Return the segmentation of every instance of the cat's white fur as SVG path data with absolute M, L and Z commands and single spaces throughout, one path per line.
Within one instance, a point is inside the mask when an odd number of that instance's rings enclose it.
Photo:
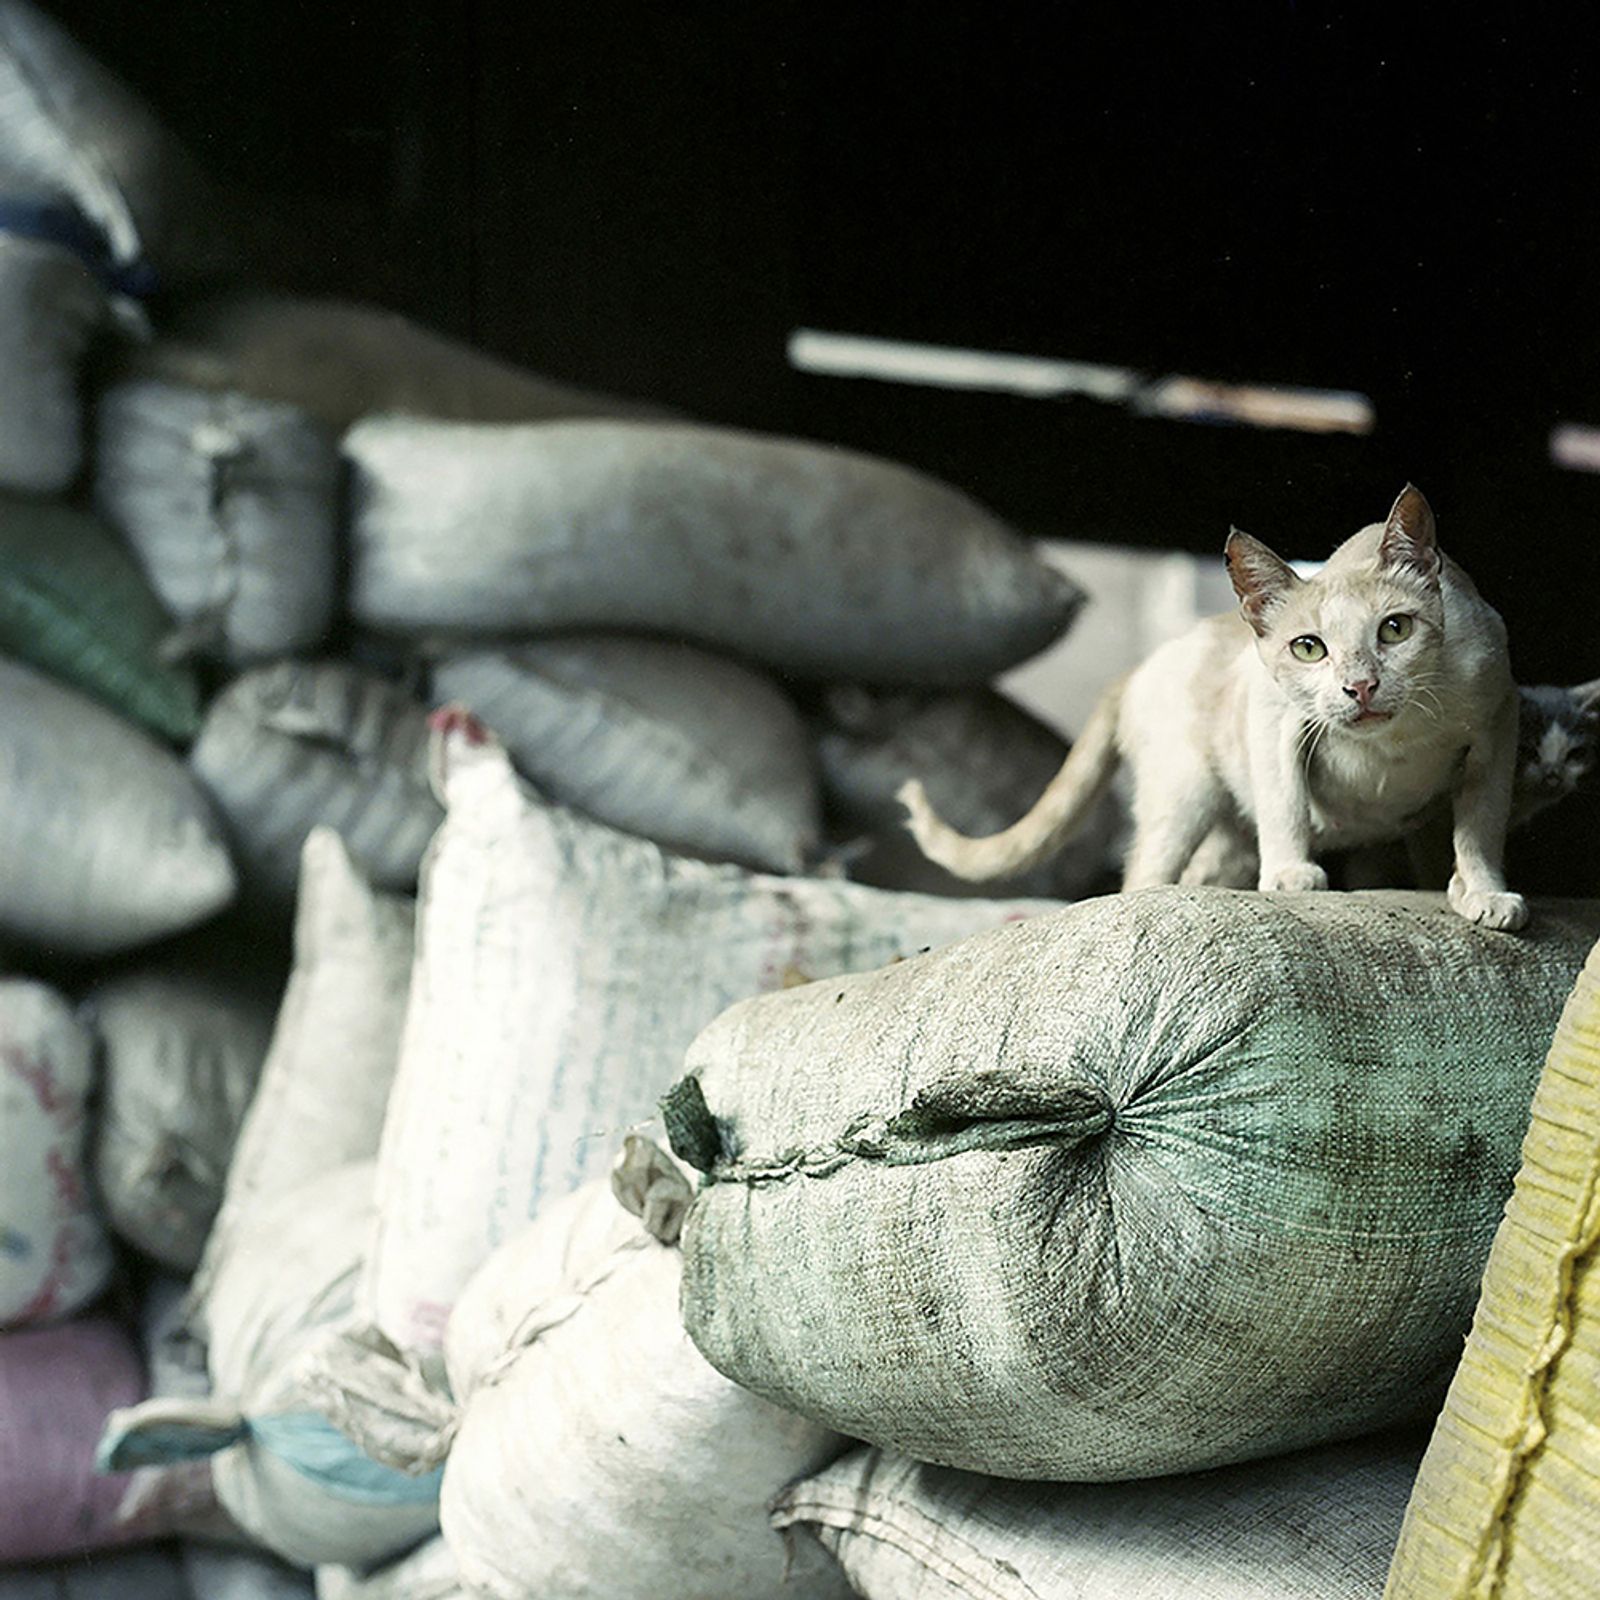
M 1421 493 L 1408 484 L 1387 516 L 1344 541 L 1315 575 L 1304 579 L 1263 544 L 1235 530 L 1226 549 L 1240 612 L 1207 619 L 1157 651 L 1104 695 L 1064 765 L 1031 811 L 1009 829 L 985 839 L 968 839 L 938 819 L 916 781 L 901 790 L 912 830 L 925 854 L 960 877 L 980 881 L 1011 876 L 1048 858 L 1082 820 L 1121 762 L 1132 778 L 1133 833 L 1124 869 L 1124 889 L 1181 881 L 1236 882 L 1243 863 L 1258 863 L 1255 881 L 1262 891 L 1316 890 L 1328 886 L 1317 853 L 1402 837 L 1436 798 L 1450 797 L 1454 867 L 1447 895 L 1459 914 L 1493 929 L 1514 929 L 1526 923 L 1526 905 L 1504 882 L 1502 862 L 1517 746 L 1517 703 L 1503 623 L 1465 574 L 1438 550 L 1433 515 Z M 1380 637 L 1380 626 L 1391 616 L 1411 619 L 1407 638 Z M 1326 651 L 1315 661 L 1299 660 L 1291 646 L 1310 636 Z

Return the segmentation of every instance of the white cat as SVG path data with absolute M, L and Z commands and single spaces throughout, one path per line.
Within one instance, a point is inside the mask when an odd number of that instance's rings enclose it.
M 1233 882 L 1241 861 L 1259 862 L 1256 882 L 1261 890 L 1315 890 L 1328 886 L 1315 854 L 1400 837 L 1416 825 L 1432 800 L 1448 795 L 1453 817 L 1449 902 L 1461 915 L 1492 929 L 1515 929 L 1528 919 L 1525 902 L 1505 886 L 1502 863 L 1517 747 L 1518 706 L 1503 624 L 1460 568 L 1438 551 L 1433 513 L 1421 493 L 1408 484 L 1387 516 L 1346 540 L 1313 577 L 1303 579 L 1265 545 L 1235 529 L 1225 555 L 1240 612 L 1208 619 L 1158 650 L 1101 698 L 1071 754 L 1031 811 L 1003 833 L 971 840 L 940 821 L 915 780 L 901 790 L 912 830 L 926 855 L 960 877 L 978 881 L 1014 875 L 1045 860 L 1074 830 L 1122 762 L 1131 770 L 1133 833 L 1124 868 L 1124 889 L 1181 881 Z

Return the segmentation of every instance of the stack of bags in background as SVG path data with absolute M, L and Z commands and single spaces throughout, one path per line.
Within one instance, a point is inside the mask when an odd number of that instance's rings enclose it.
M 984 685 L 1064 631 L 1082 595 L 983 510 L 914 472 L 836 451 L 654 419 L 647 408 L 549 384 L 374 309 L 236 290 L 227 208 L 144 109 L 31 5 L 0 4 L 0 676 L 6 804 L 0 834 L 0 934 L 6 950 L 0 1177 L 0 1564 L 31 1562 L 178 1533 L 269 1546 L 302 1563 L 396 1555 L 434 1526 L 433 1487 L 357 1465 L 354 1499 L 319 1508 L 308 1450 L 339 1483 L 339 1444 L 276 1400 L 300 1348 L 347 1307 L 368 1248 L 374 1194 L 358 1163 L 376 1155 L 409 987 L 417 863 L 444 814 L 428 771 L 427 710 L 437 700 L 468 700 L 500 730 L 524 774 L 597 822 L 538 806 L 550 834 L 539 870 L 565 878 L 564 850 L 607 883 L 609 900 L 572 888 L 550 916 L 583 914 L 603 955 L 609 922 L 636 924 L 635 884 L 653 887 L 667 932 L 692 901 L 711 932 L 684 930 L 678 953 L 640 931 L 632 948 L 662 993 L 603 1049 L 548 1136 L 552 1195 L 609 1160 L 604 1135 L 571 1152 L 570 1130 L 618 1130 L 645 1114 L 676 1073 L 688 1038 L 727 1001 L 814 970 L 877 964 L 1005 914 L 937 900 L 906 917 L 842 876 L 888 825 L 892 789 L 937 746 L 1005 718 L 983 769 L 948 805 L 977 827 L 1023 805 L 1066 746 Z M 71 1569 L 70 1582 L 130 1594 L 291 1581 L 273 1566 L 231 1567 L 187 1544 L 184 1564 L 147 1554 Z M 105 1418 L 157 1392 L 158 1415 L 120 1473 L 90 1473 Z M 438 1013 L 422 1010 L 415 1031 L 485 1017 L 474 1001 L 444 996 L 462 956 L 455 904 L 438 913 Z M 606 1020 L 598 983 L 635 988 L 617 951 L 608 971 L 576 983 L 576 1036 Z M 704 936 L 723 941 L 725 967 L 685 985 L 675 965 Z M 1043 887 L 1076 893 L 1105 870 L 1088 852 Z M 831 879 L 765 878 L 825 866 Z M 212 1432 L 193 1447 L 194 1406 Z M 262 1419 L 287 1414 L 288 1444 Z M 186 1428 L 188 1462 L 166 1461 Z
M 1064 741 L 994 684 L 1065 634 L 1083 593 L 981 507 L 917 472 L 843 451 L 706 427 L 542 381 L 375 309 L 242 291 L 225 207 L 141 109 L 28 4 L 0 0 L 0 939 L 0 1594 L 380 1600 L 911 1596 L 1372 1596 L 1381 1584 L 1422 1443 L 1418 1434 L 1455 1362 L 1550 1028 L 1600 924 L 1595 906 L 1543 907 L 1528 939 L 1486 938 L 1424 897 L 1299 902 L 1194 889 L 1082 900 L 1109 882 L 1113 813 L 1047 870 L 979 899 L 907 852 L 892 795 L 912 774 L 970 832 L 1011 821 L 1061 761 Z M 1083 552 L 1109 590 L 1156 579 L 1089 643 L 1097 683 L 1211 602 L 1189 567 Z

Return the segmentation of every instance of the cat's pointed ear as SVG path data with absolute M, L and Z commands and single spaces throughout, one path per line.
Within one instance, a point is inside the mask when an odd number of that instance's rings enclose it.
M 1600 679 L 1571 687 L 1569 693 L 1573 701 L 1586 716 L 1600 712 Z
M 1386 569 L 1397 570 L 1429 582 L 1437 582 L 1442 562 L 1436 540 L 1436 526 L 1433 511 L 1419 489 L 1408 483 L 1395 501 L 1385 521 L 1379 547 L 1379 563 Z
M 1231 529 L 1225 548 L 1225 557 L 1228 573 L 1245 618 L 1258 635 L 1266 631 L 1271 612 L 1303 581 L 1284 560 L 1263 543 L 1238 529 Z

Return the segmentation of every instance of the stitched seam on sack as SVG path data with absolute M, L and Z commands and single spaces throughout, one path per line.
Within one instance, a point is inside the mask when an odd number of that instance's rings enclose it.
M 471 1398 L 482 1390 L 496 1386 L 515 1367 L 521 1354 L 549 1332 L 567 1322 L 582 1309 L 590 1297 L 641 1249 L 656 1242 L 642 1232 L 637 1238 L 630 1238 L 612 1252 L 600 1266 L 580 1283 L 551 1295 L 528 1311 L 506 1337 L 501 1353 L 485 1365 L 467 1387 L 466 1394 L 459 1398 L 458 1409 L 463 1412 Z
M 889 1119 L 869 1117 L 860 1119 L 829 1146 L 792 1150 L 775 1156 L 735 1159 L 720 1163 L 703 1176 L 703 1184 L 736 1183 L 751 1186 L 786 1181 L 792 1177 L 825 1178 L 855 1162 L 894 1167 L 927 1165 L 965 1154 L 983 1152 L 994 1154 L 1046 1148 L 1063 1142 L 1075 1147 L 1089 1142 L 1112 1127 L 1116 1119 L 1110 1108 L 1097 1117 L 1085 1118 L 1083 1125 L 1042 1133 L 1034 1140 L 985 1146 L 976 1144 L 918 1154 L 881 1148 L 881 1139 Z M 881 1136 L 871 1136 L 875 1125 Z
M 908 1521 L 927 1522 L 934 1530 L 934 1536 L 918 1533 L 914 1528 L 891 1521 L 888 1512 L 863 1510 L 852 1500 L 837 1504 L 817 1500 L 808 1503 L 795 1497 L 784 1505 L 778 1526 L 787 1527 L 798 1521 L 812 1522 L 838 1531 L 875 1540 L 918 1562 L 927 1573 L 961 1583 L 974 1600 L 1044 1600 L 1013 1568 L 1014 1584 L 1007 1582 L 999 1563 L 916 1508 L 896 1501 L 893 1510 Z M 969 1566 L 953 1558 L 955 1553 L 940 1549 L 943 1544 L 955 1545 L 977 1565 Z
M 1574 1322 L 1573 1289 L 1578 1263 L 1592 1253 L 1600 1233 L 1600 1191 L 1592 1173 L 1586 1189 L 1581 1230 L 1561 1251 L 1556 1262 L 1560 1296 L 1551 1332 L 1525 1374 L 1523 1427 L 1505 1465 L 1502 1482 L 1493 1507 L 1490 1534 L 1474 1562 L 1473 1585 L 1488 1583 L 1487 1595 L 1502 1595 L 1507 1558 L 1506 1519 L 1528 1486 L 1529 1466 L 1548 1436 L 1547 1404 L 1550 1386 L 1560 1359 L 1570 1346 Z
M 1577 1263 L 1600 1243 L 1600 1169 L 1592 1163 L 1584 1191 L 1580 1225 L 1554 1261 L 1558 1292 L 1552 1329 L 1524 1373 L 1522 1429 L 1501 1468 L 1500 1481 L 1484 1527 L 1480 1531 L 1469 1582 L 1470 1591 L 1491 1596 L 1502 1594 L 1507 1560 L 1506 1517 L 1526 1488 L 1530 1463 L 1547 1436 L 1546 1406 L 1551 1381 L 1560 1358 L 1571 1343 L 1574 1317 L 1573 1294 Z M 1565 1049 L 1587 1048 L 1569 1039 Z M 1558 1024 L 1558 1041 L 1567 1030 Z M 1597 997 L 1590 993 L 1590 1006 L 1595 1007 Z

